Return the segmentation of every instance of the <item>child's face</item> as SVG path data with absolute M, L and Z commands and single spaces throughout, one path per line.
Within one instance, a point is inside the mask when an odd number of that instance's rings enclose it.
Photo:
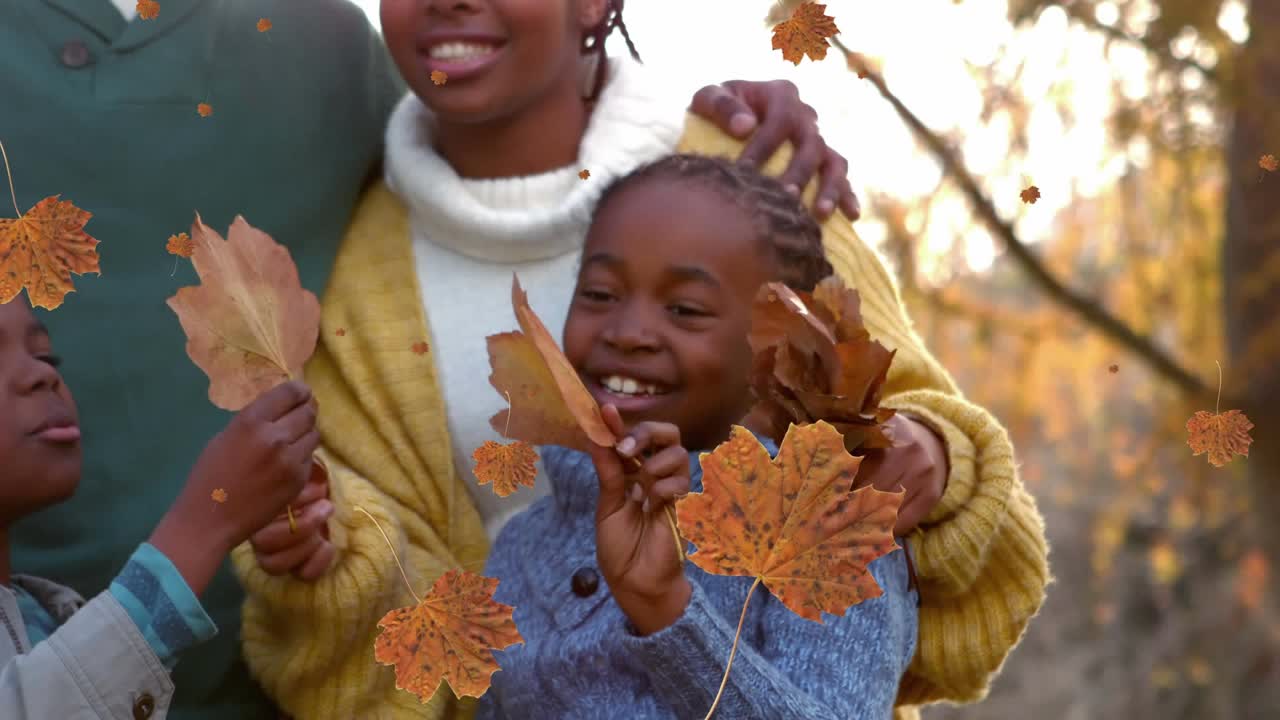
M 685 446 L 694 449 L 710 448 L 727 437 L 730 426 L 741 421 L 751 404 L 748 377 L 752 358 L 747 340 L 754 296 L 761 285 L 771 279 L 771 262 L 765 262 L 750 216 L 711 189 L 675 179 L 644 180 L 620 190 L 597 214 L 585 244 L 582 267 L 564 331 L 565 353 L 599 404 L 614 403 L 629 427 L 642 419 L 669 422 L 679 426 Z
M 55 368 L 49 335 L 22 298 L 16 298 L 0 307 L 0 404 L 5 409 L 0 418 L 0 518 L 6 523 L 71 497 L 80 477 L 81 449 L 77 410 L 70 391 Z
M 382 0 L 380 13 L 384 36 L 391 55 L 410 89 L 440 118 L 454 122 L 486 122 L 510 116 L 557 93 L 578 93 L 578 70 L 583 34 L 602 20 L 606 0 Z M 437 85 L 430 76 L 436 69 L 448 75 L 444 85 Z

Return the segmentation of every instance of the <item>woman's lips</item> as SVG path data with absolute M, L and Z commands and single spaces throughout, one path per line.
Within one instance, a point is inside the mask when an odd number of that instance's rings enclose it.
M 420 55 L 428 72 L 440 71 L 446 74 L 445 87 L 451 82 L 467 80 L 483 73 L 492 67 L 498 61 L 505 49 L 505 46 L 494 46 L 491 51 L 482 54 L 469 57 L 439 58 L 432 57 L 429 51 L 422 51 Z
M 68 443 L 78 441 L 81 437 L 81 432 L 78 425 L 72 424 L 70 425 L 64 425 L 50 426 L 40 430 L 34 434 L 36 437 L 44 441 L 58 443 Z

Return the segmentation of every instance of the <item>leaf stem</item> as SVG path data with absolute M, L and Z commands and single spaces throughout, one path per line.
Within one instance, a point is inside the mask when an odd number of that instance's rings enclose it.
M 2 141 L 0 141 L 0 156 L 3 156 L 8 181 L 11 192 L 11 196 L 15 210 L 17 218 L 21 218 L 22 214 L 18 206 L 16 199 L 16 193 L 13 182 L 12 175 L 4 146 Z
M 755 589 L 761 584 L 761 578 L 757 576 L 746 597 L 741 614 L 727 666 L 719 689 L 711 707 L 703 720 L 709 720 L 717 707 L 727 682 L 728 676 L 736 653 L 736 649 L 740 638 L 746 612 Z
M 1219 382 L 1217 395 L 1217 399 L 1215 403 L 1215 414 L 1218 414 L 1220 405 L 1221 391 L 1223 382 L 1222 369 L 1219 361 L 1215 360 L 1215 363 L 1218 368 Z
M 393 546 L 389 538 L 376 519 L 366 510 L 360 506 L 354 506 L 355 510 L 365 514 L 373 522 L 384 538 L 399 568 L 407 588 L 411 594 L 420 605 L 421 599 L 414 591 L 407 577 L 407 575 Z

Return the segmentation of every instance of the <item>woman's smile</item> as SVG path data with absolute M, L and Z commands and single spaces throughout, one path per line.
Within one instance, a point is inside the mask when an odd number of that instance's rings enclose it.
M 447 75 L 446 83 L 463 81 L 479 76 L 499 62 L 506 47 L 505 41 L 496 36 L 468 33 L 450 33 L 430 36 L 419 47 L 419 55 L 428 73 L 439 71 Z

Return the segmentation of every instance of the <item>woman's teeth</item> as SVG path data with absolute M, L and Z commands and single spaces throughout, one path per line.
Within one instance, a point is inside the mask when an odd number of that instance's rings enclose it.
M 627 395 L 657 395 L 662 394 L 655 385 L 641 383 L 634 379 L 615 375 L 602 378 L 600 382 L 612 392 Z
M 449 42 L 437 45 L 431 48 L 429 54 L 431 58 L 442 60 L 465 60 L 483 56 L 494 52 L 496 48 L 492 45 L 456 42 Z

